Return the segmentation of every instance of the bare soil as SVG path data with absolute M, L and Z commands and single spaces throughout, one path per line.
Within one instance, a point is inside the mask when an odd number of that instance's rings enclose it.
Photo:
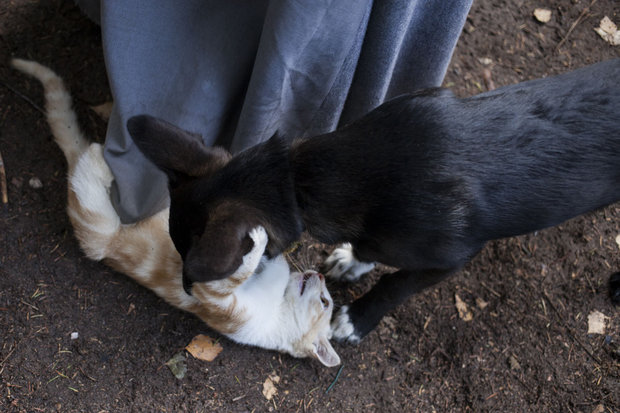
M 194 316 L 171 307 L 148 290 L 103 265 L 83 258 L 66 215 L 66 165 L 42 116 L 32 104 L 42 106 L 41 86 L 7 67 L 10 56 L 30 58 L 54 68 L 70 85 L 84 130 L 101 141 L 106 126 L 87 106 L 110 100 L 98 28 L 67 1 L 4 0 L 0 5 L 0 148 L 7 170 L 9 205 L 0 210 L 0 412 L 175 412 L 179 411 L 258 412 L 269 411 L 302 412 L 390 411 L 453 412 L 620 412 L 620 315 L 608 298 L 608 275 L 620 269 L 620 249 L 614 239 L 620 232 L 620 204 L 571 220 L 557 227 L 524 236 L 492 242 L 456 276 L 403 304 L 357 347 L 337 344 L 344 368 L 325 369 L 318 363 L 236 344 L 216 334 Z M 488 89 L 489 75 L 495 87 L 558 73 L 620 55 L 620 48 L 607 45 L 593 30 L 605 14 L 620 24 L 620 3 L 614 0 L 476 0 L 444 83 L 465 97 Z M 165 363 L 200 332 L 219 339 L 225 350 L 211 363 L 188 357 L 186 378 L 176 379 Z M 296 265 L 316 267 L 328 254 L 329 248 L 309 240 L 290 257 Z M 376 272 L 356 283 L 330 285 L 337 304 L 344 304 L 368 289 L 377 276 Z M 608 317 L 606 334 L 588 334 L 588 314 L 598 310 Z M 269 401 L 262 394 L 263 382 L 273 372 L 280 377 L 275 397 Z M 544 4 L 553 14 L 546 25 L 533 20 L 532 11 Z M 460 318 L 454 303 L 458 294 L 474 315 L 470 322 Z M 35 190 L 28 182 L 38 177 L 43 187 Z

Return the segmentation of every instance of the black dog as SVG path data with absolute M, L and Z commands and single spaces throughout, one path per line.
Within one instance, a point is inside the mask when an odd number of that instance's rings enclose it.
M 385 313 L 412 295 L 456 272 L 490 240 L 522 234 L 561 223 L 570 218 L 620 200 L 620 58 L 558 76 L 516 84 L 466 99 L 458 99 L 445 89 L 433 89 L 392 99 L 352 124 L 325 135 L 294 141 L 291 146 L 277 136 L 230 159 L 222 150 L 204 147 L 195 137 L 163 121 L 146 116 L 133 117 L 128 123 L 129 131 L 142 152 L 170 176 L 170 233 L 184 260 L 184 279 L 188 282 L 224 278 L 237 268 L 252 244 L 246 234 L 255 226 L 263 225 L 269 234 L 268 254 L 276 255 L 299 236 L 303 229 L 324 243 L 349 242 L 352 247 L 339 248 L 328 260 L 333 267 L 328 275 L 353 279 L 373 266 L 362 263 L 378 261 L 401 269 L 383 277 L 371 291 L 348 306 L 343 307 L 333 323 L 335 337 L 355 342 L 373 329 Z

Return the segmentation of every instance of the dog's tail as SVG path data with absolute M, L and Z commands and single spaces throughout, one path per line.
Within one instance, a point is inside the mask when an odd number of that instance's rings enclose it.
M 35 78 L 41 82 L 44 89 L 46 103 L 45 104 L 47 120 L 56 142 L 63 152 L 69 165 L 69 171 L 72 171 L 78 160 L 81 154 L 87 150 L 89 143 L 82 133 L 79 127 L 76 115 L 71 106 L 71 97 L 66 88 L 62 79 L 50 69 L 36 62 L 16 58 L 11 61 L 12 66 L 18 70 L 27 74 Z

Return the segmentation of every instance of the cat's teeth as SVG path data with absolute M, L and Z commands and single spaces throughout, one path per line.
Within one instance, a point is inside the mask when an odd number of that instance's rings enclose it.
M 301 285 L 300 296 L 303 295 L 303 294 L 305 290 L 306 282 L 316 273 L 308 272 L 304 274 L 302 278 Z

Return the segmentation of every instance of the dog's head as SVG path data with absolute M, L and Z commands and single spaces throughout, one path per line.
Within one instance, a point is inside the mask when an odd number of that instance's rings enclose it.
M 145 156 L 169 176 L 170 206 L 169 228 L 171 237 L 183 260 L 183 279 L 185 289 L 189 292 L 192 282 L 211 281 L 228 277 L 240 266 L 244 255 L 249 252 L 253 244 L 248 234 L 251 229 L 259 225 L 265 228 L 269 236 L 269 244 L 266 250 L 267 256 L 275 256 L 301 234 L 301 220 L 293 212 L 296 207 L 289 173 L 287 148 L 280 139 L 274 138 L 233 158 L 222 148 L 205 146 L 199 136 L 185 131 L 165 121 L 145 115 L 130 118 L 126 124 L 133 140 Z

